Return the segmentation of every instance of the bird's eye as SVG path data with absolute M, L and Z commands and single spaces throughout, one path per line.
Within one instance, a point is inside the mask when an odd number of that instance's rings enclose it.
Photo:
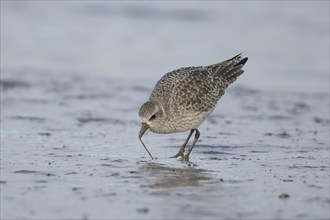
M 149 120 L 151 121 L 155 119 L 156 117 L 156 115 L 152 115 Z

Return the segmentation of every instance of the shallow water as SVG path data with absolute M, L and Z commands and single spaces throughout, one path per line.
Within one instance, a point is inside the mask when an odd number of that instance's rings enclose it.
M 148 3 L 114 2 L 104 3 L 79 2 L 59 3 L 48 1 L 20 3 L 1 2 L 1 127 L 1 219 L 189 219 L 193 218 L 228 219 L 329 219 L 330 200 L 329 193 L 329 96 L 328 92 L 329 56 L 329 2 L 270 3 L 182 2 L 175 5 L 169 2 Z M 184 163 L 179 159 L 170 159 L 179 149 L 188 133 L 161 135 L 148 132 L 142 138 L 156 160 L 151 160 L 137 137 L 141 125 L 136 112 L 147 98 L 156 81 L 166 72 L 182 66 L 208 64 L 225 59 L 242 51 L 250 58 L 246 66 L 246 73 L 226 91 L 212 115 L 200 126 L 201 137 L 191 155 L 191 163 Z

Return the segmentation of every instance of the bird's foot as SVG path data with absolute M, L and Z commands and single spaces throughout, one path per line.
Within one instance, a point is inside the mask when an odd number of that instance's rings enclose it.
M 184 157 L 184 152 L 181 150 L 179 150 L 177 154 L 171 157 L 172 158 L 178 158 L 180 155 L 183 159 Z
M 189 159 L 189 155 L 184 155 L 183 157 L 183 161 L 189 163 L 190 163 Z
M 187 165 L 189 167 L 195 167 L 198 165 L 194 163 L 189 161 L 189 158 L 184 159 L 186 158 L 182 158 L 182 159 L 181 163 Z

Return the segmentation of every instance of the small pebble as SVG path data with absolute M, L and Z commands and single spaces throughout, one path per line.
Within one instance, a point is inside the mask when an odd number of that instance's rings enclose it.
M 145 213 L 145 214 L 149 212 L 149 208 L 145 208 L 147 207 L 143 208 L 137 208 L 136 212 L 137 211 L 139 213 Z
M 280 199 L 286 199 L 290 197 L 291 196 L 287 193 L 283 193 L 278 196 Z

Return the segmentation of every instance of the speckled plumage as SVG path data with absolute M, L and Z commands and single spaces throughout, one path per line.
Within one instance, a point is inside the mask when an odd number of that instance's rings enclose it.
M 214 109 L 218 101 L 225 92 L 225 89 L 232 83 L 244 72 L 242 69 L 248 58 L 241 59 L 240 54 L 230 59 L 213 65 L 193 67 L 186 67 L 175 70 L 164 75 L 156 84 L 150 96 L 148 101 L 141 106 L 139 113 L 142 123 L 146 124 L 150 130 L 156 133 L 166 133 L 181 132 L 189 130 L 197 130 L 198 127 Z M 179 155 L 183 156 L 183 152 Z

